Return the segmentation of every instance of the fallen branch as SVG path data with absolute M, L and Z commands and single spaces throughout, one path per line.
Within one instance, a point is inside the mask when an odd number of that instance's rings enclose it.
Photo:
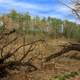
M 38 40 L 34 41 L 30 43 L 24 44 L 20 46 L 12 52 L 5 53 L 7 54 L 5 55 L 0 59 L 0 63 L 2 63 L 7 59 L 14 55 L 18 50 L 24 46 L 26 46 L 34 44 L 38 42 L 43 42 L 45 40 Z
M 3 52 L 4 48 L 11 44 L 12 43 L 17 40 L 17 37 L 15 38 L 6 44 L 2 46 L 4 47 L 0 48 L 1 52 L 1 57 L 3 57 Z
M 80 43 L 70 43 L 72 44 L 65 46 L 67 45 L 62 45 L 65 47 L 60 51 L 52 54 L 47 57 L 46 56 L 45 62 L 47 62 L 53 59 L 63 55 L 64 54 L 72 50 L 80 51 Z
M 27 67 L 27 71 L 29 71 L 29 72 L 37 70 L 38 68 L 30 62 L 30 60 L 28 60 L 27 62 L 23 62 L 24 58 L 26 58 L 29 53 L 34 50 L 35 47 L 33 47 L 34 44 L 38 43 L 38 42 L 44 42 L 45 41 L 40 39 L 40 40 L 35 40 L 35 41 L 29 43 L 23 44 L 16 48 L 14 51 L 9 51 L 9 52 L 5 53 L 5 55 L 3 57 L 0 58 L 0 75 L 4 76 L 4 74 L 7 75 L 6 71 L 7 72 L 6 69 L 9 69 L 9 70 L 12 69 L 13 70 L 13 69 L 17 69 L 18 68 L 18 65 L 20 67 L 20 66 L 29 66 Z M 18 60 L 17 61 L 15 60 L 15 61 L 12 61 L 11 60 L 7 62 L 6 60 L 12 57 L 18 50 L 21 49 L 22 47 L 24 47 L 24 46 L 29 46 L 29 48 L 26 53 L 24 54 L 23 55 L 20 60 Z M 17 38 L 14 39 L 3 46 L 2 49 L 3 49 L 16 40 Z M 5 73 L 6 73 L 6 74 Z M 1 77 L 1 76 L 0 77 Z
M 31 47 L 33 46 L 31 45 L 26 53 L 26 54 L 23 55 L 19 61 L 21 62 L 28 54 L 30 52 L 34 50 L 35 49 Z M 31 50 L 31 48 L 32 48 L 32 49 Z

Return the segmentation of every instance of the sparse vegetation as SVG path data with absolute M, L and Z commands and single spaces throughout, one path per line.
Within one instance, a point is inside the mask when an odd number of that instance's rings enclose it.
M 0 16 L 1 25 L 0 26 L 0 80 L 10 80 L 10 78 L 13 80 L 15 80 L 14 77 L 16 73 L 19 77 L 17 80 L 20 79 L 21 75 L 25 78 L 20 80 L 69 80 L 75 78 L 76 76 L 80 76 L 80 71 L 77 70 L 80 70 L 80 48 L 80 25 L 74 22 L 71 22 L 67 20 L 63 20 L 51 17 L 42 17 L 36 16 L 34 17 L 32 16 L 27 12 L 23 14 L 19 13 L 15 10 L 13 10 L 9 13 L 8 13 L 5 15 Z M 79 18 L 79 15 L 78 16 Z M 12 72 L 14 73 L 11 73 Z
M 78 40 L 80 39 L 79 35 L 80 31 L 80 27 L 79 27 L 80 25 L 77 24 L 66 20 L 63 21 L 59 19 L 49 17 L 47 18 L 43 17 L 45 18 L 41 18 L 37 16 L 35 17 L 30 16 L 29 13 L 27 13 L 21 14 L 17 12 L 14 10 L 13 9 L 10 13 L 4 16 L 4 15 L 0 18 L 3 18 L 0 20 L 4 22 L 2 23 L 5 23 L 5 28 L 10 29 L 16 28 L 14 29 L 18 30 L 16 31 L 21 33 L 21 34 L 25 32 L 27 34 L 32 35 L 40 35 L 38 36 L 43 35 L 46 37 L 52 37 L 50 38 L 54 37 L 53 38 L 65 37 L 65 38 Z M 24 30 L 25 28 L 25 31 Z
M 73 78 L 77 76 L 80 76 L 80 72 L 78 71 L 74 71 L 76 72 L 67 72 L 61 75 L 56 76 L 53 78 L 49 80 L 71 80 L 69 79 Z

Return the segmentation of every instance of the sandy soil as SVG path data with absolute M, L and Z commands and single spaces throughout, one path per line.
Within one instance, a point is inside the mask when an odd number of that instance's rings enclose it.
M 53 54 L 58 51 L 62 49 L 64 47 L 58 46 L 61 45 L 66 44 L 70 41 L 69 40 L 63 39 L 56 39 L 52 40 L 47 40 L 47 44 L 46 45 L 44 44 L 45 45 L 40 44 L 36 47 L 36 51 L 34 51 L 28 55 L 27 59 L 31 56 L 33 56 L 33 58 L 32 63 L 39 68 L 38 69 L 37 71 L 30 72 L 32 73 L 27 72 L 27 69 L 25 68 L 20 67 L 20 69 L 18 72 L 15 68 L 15 70 L 9 70 L 9 74 L 7 75 L 8 76 L 1 79 L 0 80 L 49 80 L 53 77 L 60 74 L 64 74 L 64 72 L 76 71 L 80 70 L 80 62 L 79 60 L 71 59 L 70 59 L 67 57 L 65 56 L 71 56 L 76 53 L 77 53 L 78 57 L 80 54 L 80 52 L 74 51 L 70 51 L 69 53 L 65 53 L 64 55 L 50 61 L 51 62 L 43 63 L 42 60 L 44 60 L 45 57 L 53 53 Z M 74 79 L 71 80 L 80 80 L 80 78 L 78 77 L 77 77 Z M 36 55 L 35 57 L 33 53 L 37 54 Z M 41 52 L 40 54 L 38 53 Z M 19 55 L 18 56 L 19 58 Z M 42 58 L 44 59 L 41 59 Z

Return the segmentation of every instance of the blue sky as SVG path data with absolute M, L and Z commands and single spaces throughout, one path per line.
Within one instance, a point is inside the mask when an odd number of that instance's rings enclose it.
M 0 13 L 3 14 L 4 12 L 4 14 L 9 12 L 13 9 L 17 10 L 17 11 L 22 13 L 25 12 L 29 12 L 32 16 L 36 16 L 36 15 L 41 16 L 44 17 L 42 16 L 48 17 L 49 16 L 58 18 L 63 19 L 67 19 L 71 21 L 75 21 L 75 17 L 72 15 L 71 10 L 62 4 L 58 2 L 60 1 L 56 0 L 0 0 Z M 65 0 L 66 2 L 69 0 Z

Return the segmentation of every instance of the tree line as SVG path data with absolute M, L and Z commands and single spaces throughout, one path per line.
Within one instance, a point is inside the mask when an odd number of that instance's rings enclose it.
M 54 38 L 63 37 L 71 39 L 75 39 L 79 40 L 80 38 L 79 33 L 80 35 L 80 25 L 75 23 L 76 22 L 71 22 L 67 20 L 63 20 L 51 17 L 47 17 L 46 19 L 46 17 L 32 16 L 27 12 L 23 14 L 18 13 L 16 10 L 12 10 L 11 12 L 5 15 L 0 16 L 0 21 L 4 22 L 3 23 L 3 27 L 0 26 L 0 31 L 1 31 L 5 30 L 2 28 L 5 28 L 9 30 L 12 29 L 14 29 L 21 34 L 25 34 L 23 33 L 27 34 L 36 35 L 41 35 L 41 34 L 45 36 L 46 38 L 47 36 L 50 37 Z

